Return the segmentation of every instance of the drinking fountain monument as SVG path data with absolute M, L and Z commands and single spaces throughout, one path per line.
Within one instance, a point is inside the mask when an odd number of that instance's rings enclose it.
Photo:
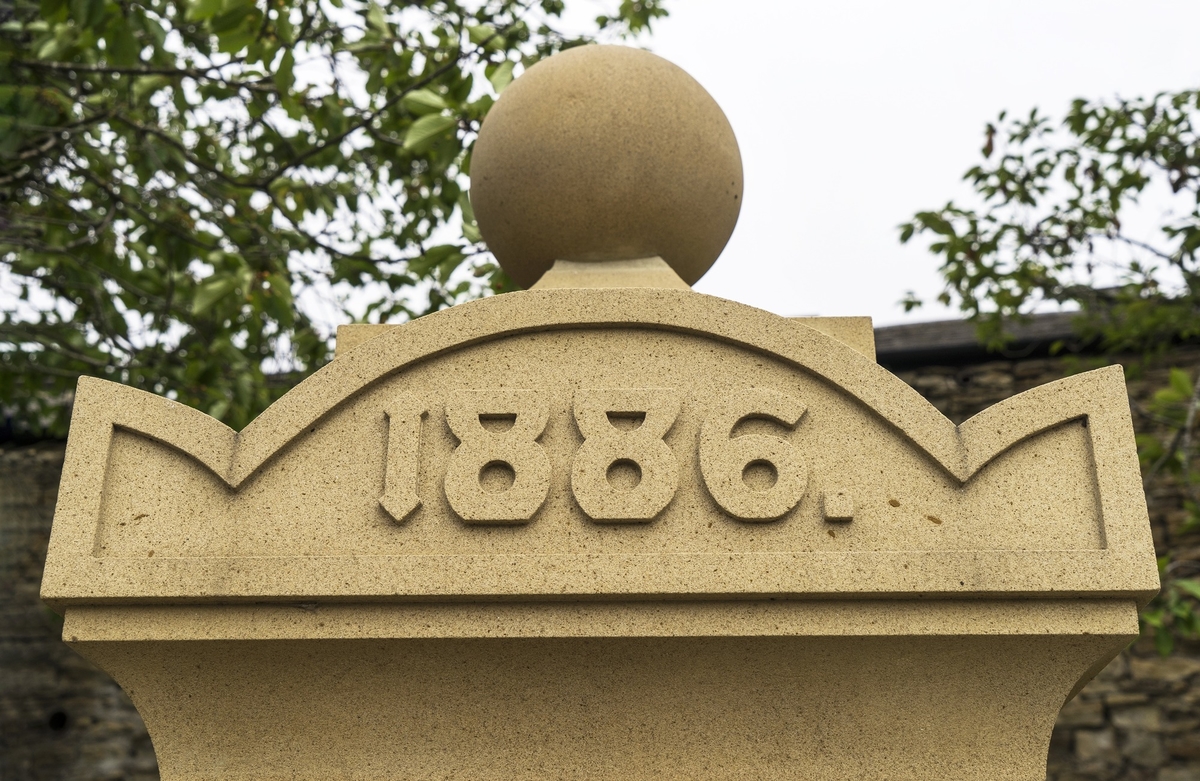
M 472 157 L 472 203 L 484 238 L 507 273 L 529 290 L 472 301 L 402 325 L 339 328 L 336 358 L 238 432 L 183 404 L 96 378 L 79 381 L 42 595 L 65 619 L 63 639 L 121 683 L 145 720 L 165 779 L 559 779 L 563 778 L 1044 779 L 1050 732 L 1061 704 L 1138 633 L 1137 610 L 1159 587 L 1121 368 L 1083 373 L 1015 396 L 957 426 L 876 362 L 868 318 L 787 318 L 690 290 L 729 240 L 742 202 L 742 165 L 732 130 L 716 103 L 683 71 L 646 51 L 596 46 L 569 50 L 535 65 L 509 87 L 483 125 Z

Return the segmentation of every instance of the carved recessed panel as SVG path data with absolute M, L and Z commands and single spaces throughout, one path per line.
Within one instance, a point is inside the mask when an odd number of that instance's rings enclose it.
M 1005 453 L 962 485 L 879 415 L 823 379 L 749 352 L 684 335 L 597 330 L 515 337 L 449 354 L 379 383 L 306 430 L 235 491 L 179 452 L 129 432 L 114 439 L 97 553 L 102 556 L 197 555 L 552 553 L 995 549 L 1100 549 L 1103 544 L 1087 430 L 1078 422 L 1063 423 Z M 833 539 L 824 531 L 829 491 L 853 494 L 855 521 Z M 663 361 L 633 360 L 622 378 L 605 356 L 629 354 L 646 337 L 663 347 Z M 508 467 L 516 476 L 512 485 L 488 469 Z
M 185 589 L 208 596 L 284 598 L 282 572 L 329 596 L 584 594 L 1024 593 L 1153 590 L 1155 579 L 1119 369 L 1098 370 L 1019 395 L 956 428 L 901 381 L 853 351 L 800 324 L 695 294 L 664 291 L 559 291 L 499 297 L 413 322 L 347 354 L 288 394 L 240 434 L 173 402 L 101 381 L 82 382 L 45 582 L 51 601 L 87 592 L 123 596 Z

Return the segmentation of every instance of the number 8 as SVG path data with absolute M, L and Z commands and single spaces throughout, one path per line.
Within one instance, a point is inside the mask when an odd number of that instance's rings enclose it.
M 444 492 L 450 506 L 464 522 L 479 524 L 508 524 L 528 522 L 545 501 L 549 490 L 551 467 L 549 459 L 537 440 L 545 429 L 548 418 L 548 405 L 542 392 L 527 390 L 497 390 L 462 390 L 455 393 L 446 405 L 446 420 L 459 444 L 450 457 L 443 482 Z M 514 484 L 495 493 L 485 489 L 481 481 L 486 470 L 494 466 L 506 470 L 513 476 Z M 491 432 L 483 427 L 483 418 L 494 416 L 511 419 L 511 428 L 501 432 Z
M 576 392 L 574 414 L 578 426 L 585 439 L 574 457 L 571 474 L 571 491 L 582 510 L 593 520 L 611 522 L 643 522 L 652 520 L 671 502 L 678 485 L 678 465 L 675 457 L 662 438 L 671 429 L 680 410 L 681 396 L 672 389 L 586 389 Z M 636 485 L 623 489 L 613 484 L 611 476 L 615 467 L 626 467 L 637 475 Z M 630 430 L 621 430 L 614 425 L 614 418 L 642 417 L 641 424 Z

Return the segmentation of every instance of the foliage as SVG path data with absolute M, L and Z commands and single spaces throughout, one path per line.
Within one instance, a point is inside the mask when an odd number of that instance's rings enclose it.
M 1156 648 L 1163 657 L 1174 651 L 1177 636 L 1192 639 L 1200 637 L 1200 613 L 1196 606 L 1200 599 L 1200 579 L 1192 578 L 1172 577 L 1168 557 L 1162 557 L 1159 562 L 1163 587 L 1161 592 L 1141 615 L 1143 632 L 1152 636 Z
M 1200 91 L 1192 90 L 1113 102 L 1075 100 L 1061 125 L 1034 111 L 1024 118 L 1010 119 L 1004 114 L 986 128 L 982 163 L 971 168 L 964 177 L 979 201 L 976 209 L 949 203 L 940 210 L 920 212 L 900 228 L 902 242 L 929 234 L 931 252 L 940 256 L 945 288 L 939 299 L 947 304 L 954 302 L 979 325 L 981 338 L 994 347 L 1005 342 L 1005 324 L 1047 303 L 1079 308 L 1078 330 L 1108 351 L 1145 363 L 1163 357 L 1169 345 L 1200 336 L 1200 195 Z M 1147 489 L 1181 488 L 1188 517 L 1184 532 L 1200 529 L 1200 476 L 1196 462 L 1200 378 L 1176 366 L 1149 405 L 1134 405 L 1145 431 L 1137 437 Z M 1162 652 L 1169 652 L 1177 637 L 1200 639 L 1200 582 L 1182 577 L 1194 562 L 1163 562 L 1163 592 L 1143 613 L 1143 624 Z M 1135 227 L 1146 206 L 1164 203 L 1171 208 L 1153 228 L 1143 233 Z M 920 304 L 911 294 L 905 304 L 910 308 Z
M 496 96 L 525 65 L 561 49 L 587 42 L 602 30 L 609 38 L 638 34 L 663 15 L 662 0 L 622 0 L 584 36 L 563 33 L 563 0 L 465 2 L 378 0 L 18 0 L 0 8 L 0 409 L 19 421 L 64 433 L 75 380 L 81 373 L 105 377 L 176 398 L 240 428 L 291 385 L 328 359 L 328 341 L 317 319 L 385 322 L 410 318 L 510 284 L 488 259 L 464 192 L 474 135 Z
M 1144 485 L 1149 492 L 1174 485 L 1182 486 L 1182 500 L 1186 519 L 1179 531 L 1183 535 L 1200 531 L 1200 490 L 1195 466 L 1192 462 L 1196 455 L 1195 433 L 1200 396 L 1200 386 L 1188 372 L 1178 367 L 1171 367 L 1167 384 L 1156 391 L 1147 404 L 1132 403 L 1141 420 L 1140 432 L 1136 436 L 1142 468 Z M 1200 561 L 1185 559 L 1174 561 L 1167 555 L 1160 558 L 1159 563 L 1163 586 L 1161 593 L 1142 615 L 1144 632 L 1153 636 L 1156 647 L 1165 655 L 1173 650 L 1177 638 L 1200 640 L 1200 579 L 1188 578 L 1200 573 Z

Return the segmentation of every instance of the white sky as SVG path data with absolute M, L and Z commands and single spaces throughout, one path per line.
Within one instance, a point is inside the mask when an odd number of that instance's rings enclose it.
M 921 240 L 901 247 L 895 227 L 917 211 L 938 207 L 966 193 L 960 175 L 978 160 L 984 125 L 1003 109 L 1025 114 L 1033 105 L 1058 118 L 1074 97 L 1132 97 L 1200 85 L 1200 1 L 1012 0 L 1003 3 L 914 1 L 792 2 L 780 0 L 675 0 L 646 43 L 650 49 L 686 69 L 713 95 L 729 117 L 738 138 L 745 168 L 745 199 L 738 226 L 723 256 L 695 289 L 787 315 L 871 315 L 878 324 L 948 318 L 957 314 L 931 303 L 906 317 L 897 302 L 910 288 L 930 302 L 941 289 L 936 259 Z

